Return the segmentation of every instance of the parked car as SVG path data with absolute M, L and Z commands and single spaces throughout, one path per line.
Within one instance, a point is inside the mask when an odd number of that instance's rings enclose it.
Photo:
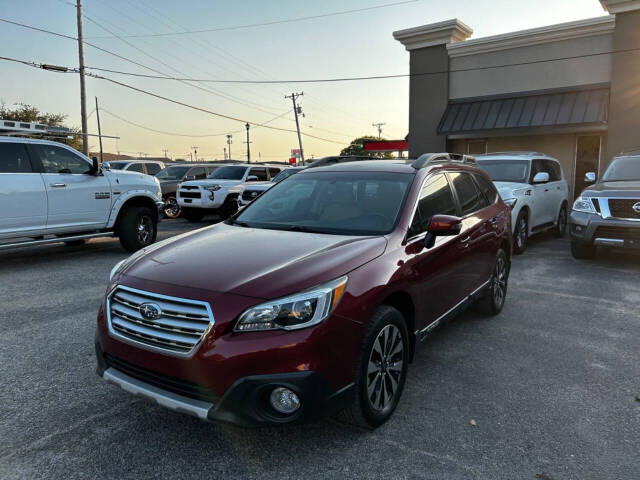
M 290 167 L 283 170 L 269 181 L 257 182 L 250 182 L 232 187 L 228 192 L 237 194 L 238 207 L 244 207 L 254 200 L 260 195 L 276 184 L 294 174 L 304 169 L 306 167 Z
M 514 253 L 519 254 L 525 250 L 530 235 L 551 229 L 557 237 L 563 237 L 566 231 L 568 211 L 568 187 L 560 163 L 555 159 L 538 152 L 498 152 L 476 156 L 479 167 L 488 173 L 495 184 L 503 200 L 511 209 L 514 243 Z
M 602 177 L 598 182 L 584 190 L 574 203 L 570 218 L 571 252 L 576 259 L 593 258 L 598 246 L 616 247 L 636 250 L 640 249 L 640 152 L 633 154 L 627 154 L 614 158 Z M 588 172 L 585 177 L 586 182 L 596 182 L 596 173 Z
M 232 187 L 249 182 L 267 181 L 279 174 L 282 169 L 287 167 L 282 166 L 259 164 L 234 164 L 221 166 L 203 180 L 186 181 L 179 185 L 176 198 L 185 218 L 189 221 L 200 221 L 206 214 L 216 214 L 224 220 L 237 211 L 237 204 L 238 192 L 228 193 Z
M 13 241 L 0 243 L 0 250 L 22 246 L 61 242 L 69 244 L 80 244 L 91 238 L 117 236 L 124 248 L 131 252 L 152 244 L 156 239 L 159 210 L 162 206 L 160 187 L 157 178 L 132 172 L 102 170 L 96 158 L 92 160 L 64 144 L 43 140 L 0 137 L 0 195 L 3 199 L 0 215 L 0 239 Z
M 103 166 L 106 169 L 132 171 L 150 175 L 156 175 L 161 170 L 165 168 L 165 164 L 161 161 L 141 160 L 113 160 L 115 161 L 104 162 Z
M 98 375 L 130 392 L 155 400 L 160 405 L 204 419 L 249 424 L 282 424 L 310 421 L 343 409 L 345 417 L 364 427 L 377 427 L 389 419 L 398 404 L 416 347 L 438 326 L 471 304 L 490 316 L 500 313 L 505 301 L 510 264 L 511 242 L 510 214 L 487 175 L 467 158 L 434 153 L 417 159 L 346 163 L 304 170 L 273 187 L 228 221 L 162 242 L 113 266 L 106 296 L 98 314 L 96 344 Z M 287 203 L 281 199 L 292 191 Z
M 165 205 L 163 211 L 166 218 L 178 218 L 181 213 L 180 207 L 177 202 L 176 195 L 178 184 L 184 181 L 205 179 L 210 174 L 220 165 L 218 164 L 191 164 L 186 164 L 170 165 L 161 170 L 155 175 L 160 182 L 162 190 L 163 200 Z

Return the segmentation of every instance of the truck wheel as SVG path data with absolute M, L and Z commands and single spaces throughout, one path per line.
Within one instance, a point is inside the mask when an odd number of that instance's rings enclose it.
M 573 257 L 577 259 L 591 259 L 595 256 L 596 250 L 595 246 L 576 241 L 571 241 L 571 252 Z
M 493 316 L 500 313 L 504 305 L 507 292 L 509 272 L 509 266 L 506 254 L 501 248 L 497 255 L 492 276 L 489 285 L 486 289 L 484 295 L 473 304 L 473 309 L 483 314 Z
M 163 213 L 166 218 L 174 219 L 180 217 L 180 207 L 177 201 L 175 196 L 168 196 L 165 200 L 165 204 L 163 209 Z
M 553 232 L 556 237 L 560 238 L 564 237 L 566 231 L 567 223 L 567 207 L 565 203 L 563 203 L 559 212 L 555 227 Z
M 124 249 L 130 252 L 134 252 L 155 242 L 157 234 L 157 221 L 154 217 L 152 210 L 146 207 L 134 207 L 126 209 L 123 213 L 120 220 L 118 229 L 120 241 Z
M 398 310 L 390 306 L 383 305 L 377 309 L 370 321 L 363 342 L 359 361 L 356 369 L 355 394 L 351 405 L 342 413 L 345 421 L 369 429 L 375 428 L 386 422 L 394 412 L 401 397 L 406 377 L 409 358 L 409 336 L 403 316 Z
M 514 245 L 514 253 L 519 254 L 523 253 L 526 249 L 528 237 L 528 217 L 526 211 L 522 210 L 519 214 L 517 218 L 514 233 L 514 237 L 513 241 Z
M 182 211 L 182 215 L 187 221 L 192 222 L 196 222 L 201 221 L 204 216 L 204 212 L 200 209 L 188 208 L 183 208 Z

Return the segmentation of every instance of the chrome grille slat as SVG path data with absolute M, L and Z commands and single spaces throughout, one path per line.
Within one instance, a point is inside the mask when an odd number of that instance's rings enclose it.
M 209 304 L 205 302 L 172 297 L 139 290 L 128 287 L 118 286 L 109 295 L 107 299 L 108 326 L 111 334 L 127 342 L 142 346 L 146 348 L 177 356 L 188 357 L 194 353 L 215 322 Z M 161 310 L 157 319 L 143 316 L 140 305 L 152 303 Z

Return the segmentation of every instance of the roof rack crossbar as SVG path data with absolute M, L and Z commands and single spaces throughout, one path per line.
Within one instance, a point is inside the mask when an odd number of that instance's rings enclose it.
M 546 155 L 544 154 L 539 152 L 533 151 L 499 151 L 495 152 L 488 152 L 484 154 L 479 154 L 481 155 L 485 155 L 489 156 L 494 155 Z
M 460 163 L 472 165 L 477 165 L 477 163 L 474 156 L 454 153 L 448 153 L 445 152 L 441 153 L 427 153 L 420 156 L 412 163 L 412 167 L 416 169 L 420 169 L 431 165 L 443 163 Z

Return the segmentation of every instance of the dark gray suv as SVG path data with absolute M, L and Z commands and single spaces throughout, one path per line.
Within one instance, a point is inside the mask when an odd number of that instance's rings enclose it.
M 209 164 L 190 164 L 170 165 L 158 172 L 155 176 L 160 182 L 164 204 L 163 214 L 168 218 L 177 218 L 181 215 L 181 210 L 176 200 L 176 192 L 179 183 L 190 180 L 204 179 L 220 165 L 207 163 Z
M 640 151 L 614 158 L 602 177 L 598 182 L 584 190 L 574 203 L 570 219 L 570 232 L 572 240 L 572 253 L 575 258 L 591 258 L 595 255 L 597 246 L 602 246 L 635 249 L 640 252 Z M 590 172 L 585 175 L 585 182 L 596 182 L 596 173 Z

